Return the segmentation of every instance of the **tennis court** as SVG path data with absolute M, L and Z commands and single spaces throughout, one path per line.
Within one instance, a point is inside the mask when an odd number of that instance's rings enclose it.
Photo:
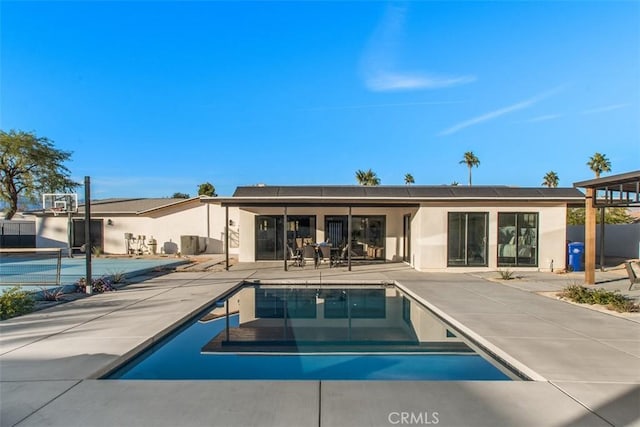
M 85 275 L 86 261 L 84 256 L 77 256 L 73 258 L 61 257 L 59 267 L 57 260 L 51 257 L 34 254 L 22 254 L 18 256 L 6 256 L 0 253 L 0 291 L 16 285 L 21 285 L 24 290 L 39 290 L 43 287 L 50 288 L 56 287 L 57 276 L 57 269 L 60 268 L 60 286 L 72 285 Z M 117 274 L 123 274 L 128 278 L 148 272 L 158 268 L 169 268 L 189 262 L 185 259 L 169 258 L 111 258 L 101 257 L 92 259 L 92 278 Z

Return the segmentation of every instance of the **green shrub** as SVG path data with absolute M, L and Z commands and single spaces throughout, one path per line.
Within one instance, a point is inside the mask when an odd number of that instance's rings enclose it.
M 609 309 L 619 312 L 635 312 L 640 311 L 640 306 L 632 299 L 620 294 L 618 291 L 608 291 L 601 288 L 591 289 L 578 285 L 571 285 L 566 287 L 563 291 L 558 294 L 561 298 L 566 298 L 574 302 L 589 304 L 597 304 L 605 306 Z
M 507 269 L 505 270 L 498 270 L 498 272 L 500 275 L 501 279 L 505 280 L 509 280 L 513 279 L 513 276 L 514 272 Z
M 0 297 L 0 320 L 3 320 L 29 313 L 33 310 L 35 303 L 33 298 L 29 292 L 23 290 L 18 286 L 16 286 L 4 291 Z
M 126 278 L 126 274 L 125 272 L 120 270 L 121 271 L 109 271 L 109 275 L 111 278 L 112 283 L 115 284 L 124 283 Z
M 41 290 L 42 300 L 47 301 L 58 301 L 63 297 L 64 293 L 63 289 L 62 287 L 49 289 L 42 287 L 41 286 Z

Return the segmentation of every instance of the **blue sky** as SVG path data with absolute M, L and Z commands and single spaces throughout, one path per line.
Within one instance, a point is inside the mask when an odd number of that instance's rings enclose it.
M 597 150 L 610 158 L 614 174 L 640 169 L 640 2 L 591 1 L 487 2 L 415 2 L 263 1 L 119 2 L 3 1 L 0 5 L 0 128 L 34 131 L 53 140 L 57 147 L 74 152 L 69 166 L 76 181 L 91 175 L 93 197 L 165 197 L 179 191 L 195 195 L 199 183 L 210 181 L 221 195 L 230 195 L 238 185 L 355 184 L 355 170 L 372 168 L 386 185 L 402 185 L 405 173 L 411 173 L 418 184 L 467 184 L 467 168 L 459 163 L 465 151 L 473 151 L 482 163 L 473 172 L 474 185 L 539 186 L 546 171 L 557 171 L 562 187 L 594 176 L 585 163 Z

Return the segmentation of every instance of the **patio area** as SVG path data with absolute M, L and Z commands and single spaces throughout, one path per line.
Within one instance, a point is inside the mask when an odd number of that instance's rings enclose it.
M 210 425 L 247 426 L 385 426 L 400 424 L 402 417 L 445 426 L 640 425 L 640 319 L 636 316 L 619 317 L 537 294 L 557 290 L 582 279 L 584 274 L 522 273 L 518 280 L 498 281 L 496 274 L 421 273 L 399 263 L 355 266 L 350 273 L 346 268 L 297 269 L 283 271 L 281 263 L 240 263 L 225 272 L 177 272 L 128 285 L 117 292 L 96 295 L 0 323 L 0 425 L 109 426 L 117 425 L 192 426 Z M 243 279 L 301 282 L 392 281 L 513 363 L 526 370 L 536 381 L 487 382 L 353 381 L 133 381 L 96 379 L 142 348 L 168 333 L 176 323 L 187 319 Z M 625 286 L 629 283 L 619 271 L 597 273 L 597 279 L 606 287 Z M 631 296 L 640 297 L 640 290 L 633 290 Z

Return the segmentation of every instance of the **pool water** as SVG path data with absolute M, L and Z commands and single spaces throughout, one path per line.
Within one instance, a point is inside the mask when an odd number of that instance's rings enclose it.
M 322 300 L 315 309 L 318 316 L 309 318 L 314 312 L 314 307 L 305 305 L 300 293 L 297 299 L 288 297 L 297 304 L 282 312 L 278 312 L 278 301 L 259 295 L 264 291 L 253 286 L 249 292 L 249 302 L 239 303 L 242 307 L 251 307 L 250 313 L 231 314 L 228 319 L 229 331 L 226 330 L 227 317 L 216 317 L 208 313 L 183 325 L 175 332 L 146 350 L 106 377 L 108 379 L 158 379 L 181 380 L 206 379 L 271 380 L 506 380 L 517 378 L 494 361 L 490 362 L 467 346 L 447 327 L 437 341 L 424 341 L 425 314 L 417 311 L 414 305 L 412 318 L 404 295 L 391 295 L 387 289 L 385 309 L 369 293 L 364 300 L 354 290 L 348 302 L 354 307 L 365 302 L 369 311 L 347 310 L 348 318 L 341 327 L 341 304 L 330 299 L 336 295 L 335 290 L 315 292 L 315 298 Z M 396 325 L 404 322 L 403 330 L 399 333 L 394 329 L 357 326 L 385 323 Z M 376 330 L 387 330 L 386 336 L 374 336 Z M 339 334 L 349 337 L 341 341 L 335 341 Z M 434 325 L 428 324 L 429 333 L 433 335 Z M 255 314 L 274 316 L 256 319 Z M 400 302 L 392 300 L 397 296 L 404 297 Z M 391 319 L 396 313 L 404 319 Z M 285 327 L 274 327 L 281 321 Z M 213 310 L 220 315 L 220 307 Z M 275 337 L 271 336 L 272 330 L 277 332 Z M 295 317 L 287 320 L 288 313 Z M 274 291 L 264 290 L 265 295 Z M 397 302 L 398 310 L 393 308 Z
M 140 359 L 108 376 L 113 379 L 237 379 L 282 380 L 294 379 L 307 380 L 510 380 L 507 376 L 477 354 L 445 354 L 399 353 L 293 354 L 276 354 L 254 353 L 232 354 L 225 353 L 211 354 L 201 354 L 200 347 L 213 334 L 224 331 L 225 319 L 221 318 L 207 323 L 195 323 L 160 347 L 143 355 Z M 238 326 L 238 315 L 231 317 L 231 326 Z

